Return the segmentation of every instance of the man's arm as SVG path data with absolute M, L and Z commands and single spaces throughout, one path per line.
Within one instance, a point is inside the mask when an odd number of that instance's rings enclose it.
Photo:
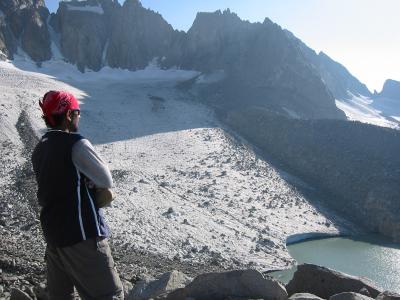
M 113 186 L 113 182 L 111 174 L 107 166 L 100 157 L 95 151 L 92 144 L 86 139 L 83 139 L 77 142 L 76 142 L 72 149 L 72 160 L 79 172 L 83 173 L 97 188 L 110 188 Z

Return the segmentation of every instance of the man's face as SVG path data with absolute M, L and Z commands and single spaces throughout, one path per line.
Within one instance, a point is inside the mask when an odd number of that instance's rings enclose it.
M 75 111 L 71 111 L 70 115 L 71 121 L 69 123 L 69 128 L 68 128 L 70 132 L 76 132 L 78 131 L 78 127 L 80 116 L 80 111 L 78 110 L 73 110 Z

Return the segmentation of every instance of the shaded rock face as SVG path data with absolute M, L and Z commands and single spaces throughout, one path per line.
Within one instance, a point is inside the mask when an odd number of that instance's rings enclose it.
M 51 41 L 46 21 L 50 13 L 46 8 L 43 0 L 5 0 L 0 2 L 0 9 L 2 13 L 0 13 L 0 50 L 11 59 L 16 52 L 18 44 L 33 60 L 39 62 L 47 60 L 51 58 Z
M 135 0 L 127 0 L 118 12 L 118 16 L 115 20 L 111 34 L 106 56 L 107 61 L 109 66 L 113 67 L 126 68 L 132 70 L 146 67 L 151 60 L 156 57 L 161 59 L 169 55 L 173 46 L 174 42 L 178 37 L 179 33 L 173 30 L 172 26 L 167 23 L 160 15 L 150 10 L 143 8 L 139 2 Z M 179 49 L 175 49 L 178 53 L 174 54 L 179 56 Z
M 393 80 L 389 79 L 385 81 L 382 91 L 378 95 L 381 97 L 389 98 L 393 99 L 400 100 L 400 82 Z
M 293 41 L 297 48 L 302 52 L 305 57 L 314 67 L 317 70 L 323 81 L 335 99 L 346 99 L 350 97 L 350 93 L 357 96 L 362 95 L 367 96 L 371 96 L 371 93 L 368 89 L 365 84 L 362 83 L 356 78 L 342 65 L 334 60 L 324 53 L 322 51 L 318 54 L 290 32 L 285 29 L 285 32 L 289 38 Z
M 330 297 L 340 293 L 349 292 L 358 293 L 361 289 L 366 288 L 371 296 L 375 298 L 382 292 L 375 287 L 373 283 L 363 279 L 349 275 L 316 265 L 304 264 L 298 266 L 293 278 L 286 287 L 289 295 L 304 292 L 311 293 L 325 299 L 329 299 Z M 368 298 L 368 297 L 360 295 L 360 297 Z M 346 299 L 351 299 L 347 297 Z
M 115 11 L 120 5 L 110 0 L 98 1 L 94 0 L 92 1 L 83 1 L 61 2 L 56 14 L 52 16 L 51 21 L 52 26 L 60 37 L 60 42 L 61 52 L 66 59 L 77 66 L 80 71 L 84 71 L 87 68 L 97 71 L 103 66 L 103 54 L 110 32 L 110 25 L 115 16 Z
M 218 11 L 214 13 L 199 13 L 189 31 L 184 47 L 185 51 L 181 64 L 181 68 L 199 70 L 205 72 L 221 69 L 225 70 L 227 78 L 221 85 L 217 93 L 229 98 L 229 103 L 222 103 L 230 109 L 239 109 L 243 106 L 266 106 L 275 108 L 286 114 L 285 109 L 295 112 L 301 118 L 345 118 L 344 114 L 336 108 L 334 99 L 323 83 L 319 75 L 287 36 L 281 28 L 267 19 L 262 23 L 250 23 L 242 20 L 236 15 L 227 11 L 222 12 Z
M 146 67 L 151 60 L 156 57 L 162 58 L 170 53 L 172 58 L 179 56 L 179 49 L 173 47 L 179 39 L 180 34 L 176 31 L 158 14 L 150 10 L 143 8 L 138 0 L 127 0 L 122 7 L 116 0 L 89 0 L 87 1 L 76 1 L 61 3 L 57 13 L 52 16 L 51 23 L 55 31 L 60 34 L 61 51 L 65 58 L 78 66 L 79 70 L 84 71 L 86 67 L 96 71 L 105 65 L 115 68 L 122 68 L 134 70 Z
M 362 83 L 349 72 L 344 66 L 337 62 L 333 60 L 323 52 L 320 52 L 317 57 L 315 63 L 323 80 L 336 99 L 345 99 L 351 97 L 350 93 L 357 96 L 362 95 L 367 96 L 371 96 L 371 93 L 368 89 L 365 84 Z

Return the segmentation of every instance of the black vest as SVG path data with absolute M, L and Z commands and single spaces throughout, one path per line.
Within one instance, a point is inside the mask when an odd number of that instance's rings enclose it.
M 42 138 L 36 147 L 32 155 L 32 162 L 38 185 L 38 200 L 42 208 L 40 218 L 43 231 L 46 242 L 57 247 L 63 247 L 72 245 L 92 237 L 103 236 L 108 237 L 108 228 L 104 221 L 101 209 L 96 206 L 94 199 L 94 193 L 86 185 L 87 178 L 81 173 L 80 173 L 73 163 L 72 158 L 72 148 L 75 143 L 84 138 L 78 134 L 54 130 L 46 133 Z

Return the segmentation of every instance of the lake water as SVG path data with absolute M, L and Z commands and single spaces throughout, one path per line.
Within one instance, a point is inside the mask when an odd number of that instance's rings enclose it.
M 310 263 L 320 265 L 346 273 L 351 275 L 367 277 L 376 283 L 380 287 L 384 289 L 400 293 L 400 244 L 393 243 L 379 236 L 373 235 L 369 235 L 355 238 L 338 237 L 307 241 L 288 245 L 289 254 L 299 263 Z M 285 271 L 274 272 L 273 276 L 285 282 L 289 281 L 293 275 L 294 269 Z

